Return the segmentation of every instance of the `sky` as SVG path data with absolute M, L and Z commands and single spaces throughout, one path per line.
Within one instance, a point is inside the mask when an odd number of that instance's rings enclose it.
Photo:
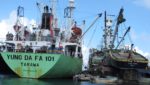
M 107 14 L 113 15 L 117 16 L 118 12 L 119 12 L 120 8 L 124 7 L 124 17 L 126 18 L 126 22 L 125 23 L 126 27 L 131 26 L 131 29 L 129 34 L 133 44 L 134 42 L 134 47 L 137 51 L 145 56 L 150 59 L 150 0 L 75 0 L 75 7 L 76 7 L 74 11 L 74 18 L 78 25 L 81 25 L 83 20 L 87 21 L 84 28 L 82 28 L 84 32 L 87 29 L 95 19 L 99 13 L 104 13 L 104 11 L 107 11 Z M 0 7 L 0 39 L 4 39 L 5 35 L 8 31 L 11 32 L 13 31 L 12 27 L 16 21 L 16 12 L 17 8 L 19 5 L 23 6 L 25 10 L 24 15 L 25 16 L 24 20 L 24 24 L 28 26 L 31 26 L 40 20 L 41 13 L 37 6 L 36 7 L 36 2 L 40 2 L 43 5 L 50 4 L 49 0 L 1 0 Z M 103 20 L 103 15 L 86 34 L 85 33 L 83 44 L 83 52 L 86 53 L 85 56 L 88 56 L 88 49 L 91 48 L 96 48 L 100 47 L 100 44 L 102 40 L 103 30 L 103 25 L 104 27 Z M 63 26 L 64 19 L 62 18 L 64 17 L 63 13 L 64 8 L 68 5 L 68 0 L 58 0 L 57 8 L 57 15 L 59 18 L 59 27 Z M 87 63 L 88 57 L 84 57 L 85 63 Z

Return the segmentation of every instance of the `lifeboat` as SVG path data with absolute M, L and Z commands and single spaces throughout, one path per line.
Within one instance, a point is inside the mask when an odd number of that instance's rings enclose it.
M 70 42 L 77 42 L 77 41 L 81 35 L 82 33 L 82 32 L 81 28 L 75 26 L 70 30 L 72 30 L 72 34 L 70 38 Z
M 74 34 L 74 35 L 81 36 L 82 32 L 81 28 L 75 26 L 75 27 L 72 28 L 72 30 Z

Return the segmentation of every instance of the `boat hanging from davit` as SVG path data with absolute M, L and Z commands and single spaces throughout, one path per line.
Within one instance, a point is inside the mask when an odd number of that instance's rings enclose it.
M 0 42 L 4 44 L 1 47 L 1 51 L 0 53 L 2 58 L 7 65 L 14 73 L 20 77 L 33 78 L 58 78 L 71 77 L 76 74 L 81 72 L 82 70 L 82 41 L 80 38 L 82 34 L 82 29 L 76 25 L 75 21 L 73 19 L 74 1 L 75 0 L 69 0 L 69 6 L 65 8 L 65 18 L 68 20 L 66 28 L 58 28 L 57 24 L 58 22 L 55 9 L 56 4 L 55 0 L 51 2 L 53 4 L 51 8 L 48 8 L 50 7 L 46 5 L 42 8 L 44 8 L 42 15 L 41 21 L 41 25 L 37 26 L 38 27 L 33 27 L 33 32 L 29 31 L 28 27 L 23 25 L 20 20 L 23 18 L 24 14 L 24 8 L 20 6 L 18 7 L 17 14 L 17 20 L 13 28 L 14 28 L 15 34 L 11 33 L 6 34 L 6 38 L 5 42 Z M 37 2 L 37 6 L 41 5 Z

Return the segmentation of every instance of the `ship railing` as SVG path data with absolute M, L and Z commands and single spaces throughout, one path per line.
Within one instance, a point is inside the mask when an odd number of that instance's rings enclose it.
M 76 54 L 78 56 L 76 57 L 82 58 L 82 53 L 80 52 L 73 52 L 67 51 L 66 50 L 65 55 L 75 57 Z
M 49 48 L 51 47 L 47 48 L 47 47 L 44 49 L 39 48 L 42 46 L 31 46 L 33 47 L 29 46 L 28 48 L 23 48 L 17 49 L 8 47 L 4 47 L 7 48 L 8 53 L 9 52 L 20 52 L 33 53 L 44 53 L 57 54 L 64 54 L 63 48 L 56 47 L 54 48 Z
M 64 54 L 63 48 L 53 48 L 55 49 L 50 48 L 46 51 L 49 53 L 56 54 Z
M 10 49 L 6 51 L 11 52 L 21 52 L 32 53 L 44 53 L 57 54 L 64 54 L 64 52 L 63 51 L 58 49 L 50 50 L 44 50 L 36 49 L 35 52 L 33 50 L 33 49 L 28 50 L 22 49 Z

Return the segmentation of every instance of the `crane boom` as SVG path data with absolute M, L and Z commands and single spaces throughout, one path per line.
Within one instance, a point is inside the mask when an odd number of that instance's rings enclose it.
M 120 25 L 121 23 L 126 21 L 125 20 L 123 17 L 123 13 L 124 9 L 122 8 L 121 7 L 119 14 L 117 18 L 117 21 L 114 33 L 111 45 L 111 48 L 114 48 L 114 44 L 116 37 L 116 36 L 118 32 L 119 23 Z
M 82 39 L 82 38 L 88 31 L 95 23 L 102 15 L 102 13 L 98 14 L 98 16 L 96 18 L 93 22 L 83 34 L 80 39 Z
M 128 27 L 128 28 L 121 39 L 116 48 L 117 49 L 122 41 L 124 40 L 124 38 L 129 31 L 130 31 L 130 27 Z

